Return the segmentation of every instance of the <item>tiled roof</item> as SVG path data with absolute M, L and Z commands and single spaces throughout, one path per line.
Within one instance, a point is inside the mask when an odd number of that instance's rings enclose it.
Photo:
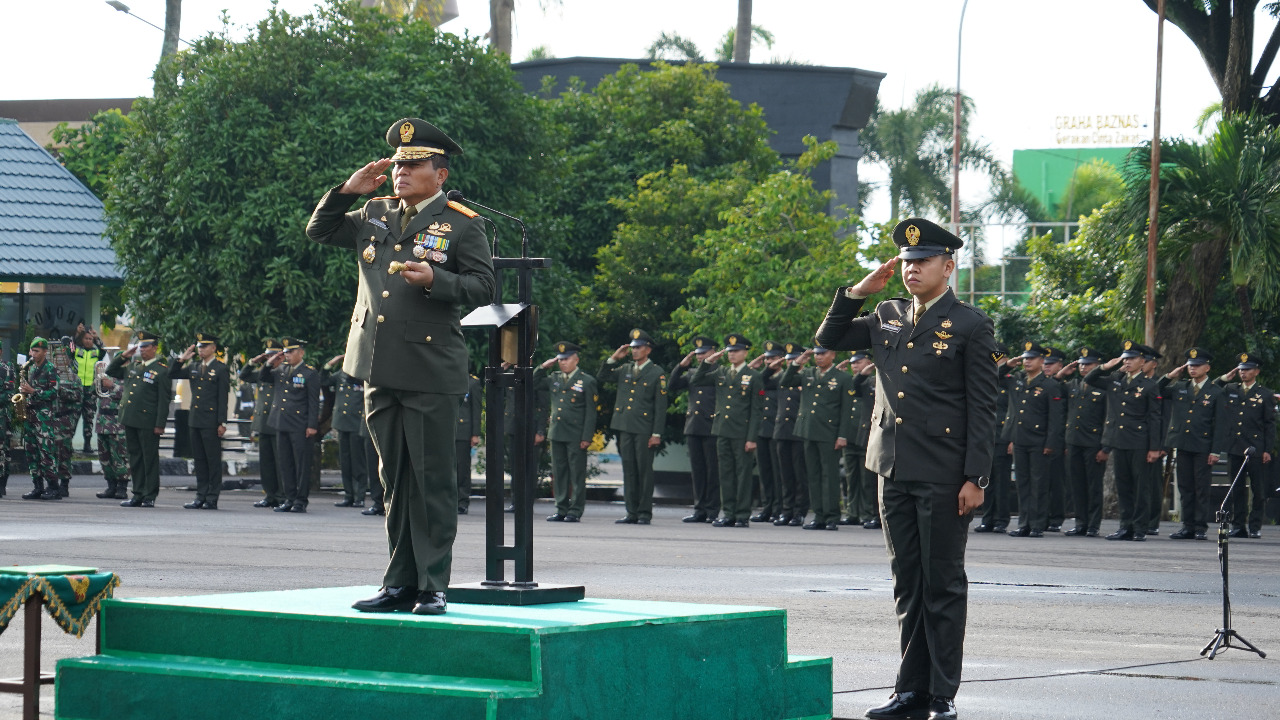
M 105 236 L 105 216 L 102 202 L 12 120 L 0 118 L 0 280 L 11 281 L 118 284 L 122 278 L 112 249 Z

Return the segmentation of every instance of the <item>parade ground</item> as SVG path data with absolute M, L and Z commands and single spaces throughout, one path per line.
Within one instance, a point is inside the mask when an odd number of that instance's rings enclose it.
M 970 534 L 967 558 L 970 594 L 964 677 L 957 703 L 961 717 L 995 720 L 1179 717 L 1209 720 L 1270 715 L 1280 703 L 1280 527 L 1264 526 L 1262 540 L 1232 540 L 1230 556 L 1234 628 L 1270 658 L 1231 648 L 1210 661 L 1198 655 L 1222 622 L 1221 584 L 1213 530 L 1210 541 L 1170 541 L 1167 536 L 1177 525 L 1164 523 L 1160 535 L 1140 544 L 1050 535 L 1042 539 Z M 544 523 L 552 504 L 540 500 L 535 507 L 535 580 L 586 585 L 588 597 L 770 606 L 787 610 L 789 653 L 834 657 L 835 718 L 859 718 L 891 693 L 898 646 L 888 565 L 881 533 L 850 526 L 833 533 L 753 523 L 747 530 L 680 523 L 686 507 L 658 506 L 651 526 L 613 524 L 624 513 L 619 503 L 589 502 L 581 524 Z M 21 501 L 14 482 L 0 505 L 0 565 L 56 563 L 99 567 L 121 576 L 117 597 L 147 597 L 379 584 L 387 550 L 381 518 L 334 506 L 336 493 L 314 493 L 308 514 L 279 514 L 250 506 L 262 496 L 255 490 L 224 491 L 217 511 L 183 510 L 193 493 L 164 488 L 154 509 L 126 508 L 93 497 L 102 479 L 77 476 L 65 501 Z M 454 583 L 483 580 L 484 502 L 478 497 L 460 521 L 452 571 Z M 44 667 L 50 670 L 57 658 L 93 654 L 93 628 L 78 641 L 44 617 Z M 0 637 L 0 678 L 21 674 L 22 613 Z M 0 720 L 20 718 L 21 697 L 0 694 Z M 41 717 L 53 715 L 53 688 L 42 690 Z M 1104 535 L 1115 529 L 1115 520 L 1103 522 Z M 692 705 L 684 717 L 700 717 Z

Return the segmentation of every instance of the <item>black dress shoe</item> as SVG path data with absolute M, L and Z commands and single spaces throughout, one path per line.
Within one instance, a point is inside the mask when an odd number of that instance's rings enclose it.
M 418 593 L 415 587 L 383 587 L 376 595 L 356 602 L 351 606 L 356 610 L 364 612 L 383 612 L 406 611 L 413 610 L 417 601 Z
M 991 533 L 994 527 L 985 523 L 981 523 L 974 528 L 973 532 L 978 533 Z
M 1155 536 L 1159 535 L 1159 528 L 1151 528 L 1147 530 L 1146 535 Z
M 356 508 L 364 508 L 366 504 L 362 501 L 357 502 L 353 502 L 351 507 Z M 466 510 L 464 507 L 462 514 L 466 514 Z
M 625 516 L 616 520 L 615 519 L 615 524 L 638 524 L 638 518 L 631 516 Z
M 1052 524 L 1045 527 L 1045 532 L 1061 532 L 1061 526 Z
M 710 520 L 705 514 L 696 512 L 682 518 L 682 522 L 687 523 L 700 523 L 707 522 Z
M 281 504 L 277 501 L 272 500 L 265 498 L 257 502 L 253 503 L 253 507 L 264 508 L 273 508 L 278 506 Z
M 638 518 L 635 524 L 644 525 L 650 525 L 651 523 L 650 518 Z
M 580 517 L 572 515 L 566 515 L 563 521 L 569 523 L 576 523 L 580 522 Z
M 352 500 L 348 499 L 345 499 L 342 501 L 334 503 L 334 507 L 352 507 L 354 504 Z
M 1228 537 L 1233 538 L 1248 538 L 1248 532 L 1243 528 L 1237 528 L 1229 533 Z
M 307 503 L 296 503 L 290 508 L 289 512 L 294 513 L 307 513 Z
M 733 527 L 742 528 L 750 528 L 750 520 L 737 520 L 733 525 Z
M 273 509 L 274 512 L 283 513 L 287 513 L 292 511 L 293 505 L 292 503 L 286 501 L 286 502 L 281 504 L 277 506 Z
M 207 510 L 218 510 L 217 501 L 206 501 L 203 505 L 202 509 Z
M 1134 534 L 1129 530 L 1125 529 L 1121 529 L 1105 537 L 1107 540 L 1124 541 L 1129 541 L 1134 539 Z
M 1045 532 L 1037 530 L 1031 530 L 1027 536 L 1031 538 L 1043 538 Z
M 58 500 L 62 499 L 63 495 L 59 491 L 55 490 L 47 490 L 42 494 L 40 499 L 45 500 Z
M 25 500 L 36 500 L 43 499 L 44 491 L 42 490 L 37 490 L 33 489 L 33 490 L 20 496 Z
M 830 531 L 838 531 L 839 527 L 838 523 L 834 522 L 825 524 L 825 530 Z
M 1083 528 L 1078 526 L 1065 532 L 1063 536 L 1082 536 L 1086 534 L 1086 530 Z
M 1099 530 L 1095 529 L 1091 529 L 1086 532 L 1086 537 L 1091 538 L 1096 538 L 1100 536 Z
M 1029 527 L 1021 527 L 1013 530 L 1008 530 L 1007 535 L 1013 537 L 1030 537 L 1031 531 Z
M 1146 537 L 1146 533 L 1134 533 L 1132 540 L 1135 541 L 1145 541 Z
M 1249 532 L 1249 537 L 1252 539 L 1261 539 L 1261 534 L 1259 530 L 1254 530 Z
M 140 507 L 142 503 L 140 499 L 135 497 L 120 503 L 120 507 Z
M 1193 539 L 1195 534 L 1192 530 L 1185 528 L 1181 529 L 1181 530 L 1174 532 L 1169 535 L 1169 539 L 1176 540 Z
M 417 595 L 417 599 L 412 609 L 412 613 L 420 615 L 440 615 L 446 612 L 447 605 L 445 592 L 440 591 L 423 591 Z
M 1206 533 L 1202 532 L 1197 532 L 1199 533 L 1195 533 L 1195 540 L 1207 540 Z
M 469 507 L 459 506 L 458 505 L 457 512 L 458 515 L 465 515 L 469 514 Z M 360 505 L 363 506 L 363 504 Z
M 771 522 L 773 518 L 767 513 L 762 512 L 748 518 L 752 522 L 756 522 L 760 523 L 767 522 Z
M 515 513 L 515 506 L 512 504 L 507 504 L 504 509 L 504 513 Z
M 929 709 L 928 720 L 957 720 L 958 716 L 956 710 L 953 698 L 933 697 L 929 703 Z
M 791 519 L 790 515 L 784 513 L 780 515 L 773 520 L 773 525 L 778 526 L 783 526 L 788 525 Z
M 802 526 L 804 524 L 803 519 L 804 515 L 798 515 L 791 518 L 788 524 L 789 526 L 798 527 Z
M 383 504 L 377 503 L 362 511 L 361 515 L 385 515 L 385 508 Z
M 154 508 L 154 501 L 144 500 L 139 505 L 139 507 L 148 508 Z
M 721 528 L 726 527 L 734 527 L 735 522 L 732 518 L 720 517 L 715 520 L 712 524 L 713 527 Z
M 861 524 L 859 520 L 855 518 L 848 516 L 844 516 L 837 520 L 836 524 L 841 525 L 852 525 Z
M 805 523 L 802 527 L 802 529 L 807 530 L 821 530 L 826 528 L 825 524 L 821 524 L 815 521 L 808 522 L 810 523 Z
M 1001 534 L 1006 533 L 1007 529 L 1007 524 L 1002 524 L 998 523 L 993 526 L 992 530 L 993 534 Z
M 927 716 L 930 700 L 926 694 L 914 692 L 900 692 L 892 695 L 886 704 L 867 710 L 865 716 L 871 720 L 903 720 L 915 718 L 923 719 Z
M 544 518 L 549 522 L 564 522 L 566 518 L 565 514 L 558 513 L 558 512 Z
M 863 529 L 874 530 L 881 529 L 882 525 L 880 518 L 873 518 L 862 524 Z
M 192 502 L 184 504 L 182 508 L 189 509 L 202 509 L 204 506 L 204 502 L 197 500 Z

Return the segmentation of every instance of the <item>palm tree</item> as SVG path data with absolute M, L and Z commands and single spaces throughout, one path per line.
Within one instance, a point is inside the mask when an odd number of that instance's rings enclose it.
M 885 111 L 877 104 L 867 128 L 862 132 L 860 140 L 870 161 L 884 164 L 888 168 L 890 201 L 894 221 L 906 215 L 949 215 L 954 102 L 955 92 L 935 84 L 920 91 L 911 106 L 896 111 Z M 1003 172 L 988 146 L 962 136 L 960 159 L 962 169 L 974 169 L 986 172 L 997 182 L 1003 179 Z M 961 132 L 966 132 L 974 107 L 972 99 L 965 95 L 961 109 Z

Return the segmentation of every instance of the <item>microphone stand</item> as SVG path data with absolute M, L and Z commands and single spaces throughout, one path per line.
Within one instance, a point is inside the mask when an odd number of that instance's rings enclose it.
M 1256 451 L 1251 446 L 1245 454 L 1240 468 L 1228 489 L 1216 518 L 1220 525 L 1218 536 L 1218 553 L 1222 578 L 1223 602 L 1223 623 L 1210 641 L 1200 652 L 1201 657 L 1207 655 L 1211 661 L 1221 651 L 1229 648 L 1246 649 L 1258 654 L 1262 658 L 1266 658 L 1266 654 L 1250 643 L 1232 628 L 1231 609 L 1229 593 L 1229 527 L 1232 520 L 1231 499 L 1250 460 Z M 1231 644 L 1232 637 L 1238 640 L 1243 646 Z

